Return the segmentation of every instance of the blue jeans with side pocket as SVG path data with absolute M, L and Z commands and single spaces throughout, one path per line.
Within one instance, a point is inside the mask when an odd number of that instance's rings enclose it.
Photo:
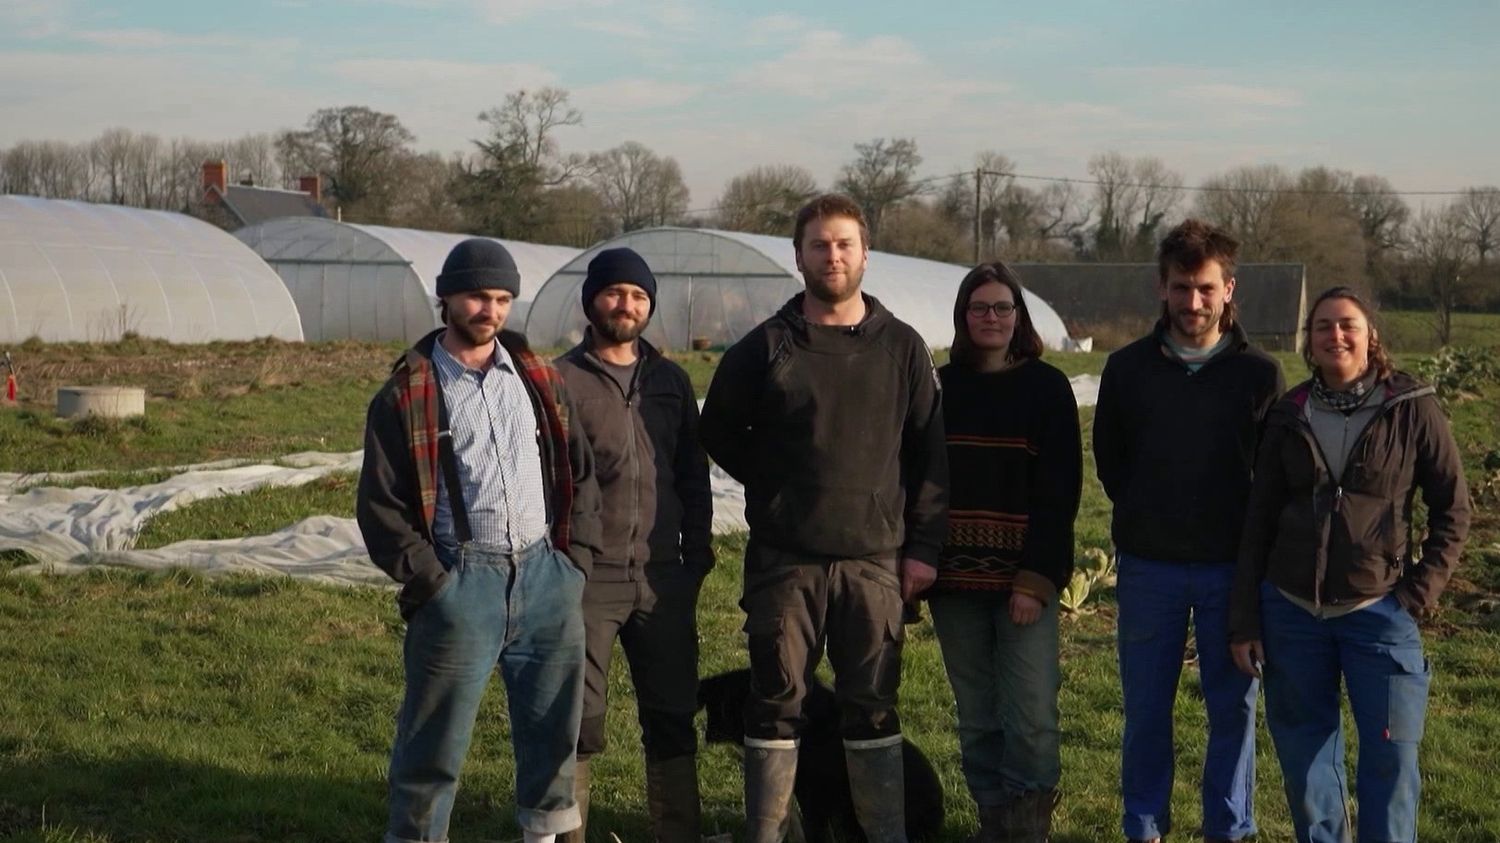
M 1264 678 L 1267 723 L 1277 751 L 1297 840 L 1301 843 L 1346 843 L 1351 840 L 1347 803 L 1344 738 L 1340 708 L 1340 679 L 1346 687 L 1359 740 L 1355 791 L 1358 808 L 1358 840 L 1362 843 L 1411 843 L 1416 840 L 1419 793 L 1418 746 L 1423 735 L 1431 669 L 1423 653 L 1417 624 L 1392 593 L 1368 607 L 1337 617 L 1321 619 L 1286 599 L 1274 585 L 1261 583 L 1262 641 L 1265 652 Z
M 517 553 L 502 552 L 474 543 L 438 553 L 450 576 L 440 592 L 416 610 L 408 622 L 404 644 L 405 697 L 399 713 L 389 772 L 389 821 L 385 843 L 447 840 L 449 820 L 482 696 L 497 665 L 505 681 L 515 765 L 517 821 L 524 830 L 556 834 L 580 826 L 580 815 L 573 797 L 576 747 L 582 708 L 585 635 L 581 599 L 586 575 L 545 539 Z

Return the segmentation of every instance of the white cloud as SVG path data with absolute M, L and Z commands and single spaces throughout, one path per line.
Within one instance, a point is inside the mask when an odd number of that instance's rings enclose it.
M 596 113 L 630 111 L 678 106 L 688 102 L 704 90 L 704 85 L 643 78 L 627 78 L 578 88 L 573 91 L 572 101 L 587 115 Z
M 788 34 L 807 30 L 814 27 L 804 18 L 793 14 L 779 13 L 761 17 L 751 20 L 744 30 L 745 36 L 751 43 L 767 43 L 781 39 Z
M 4 0 L 0 5 L 0 31 L 7 31 L 24 39 L 39 39 L 58 34 L 66 29 L 67 22 L 71 15 L 71 0 Z
M 219 33 L 177 33 L 159 29 L 137 28 L 73 31 L 66 33 L 69 39 L 106 48 L 155 50 L 188 49 L 249 48 L 283 50 L 295 45 L 295 40 L 290 38 L 270 39 L 256 39 Z
M 1170 95 L 1177 99 L 1208 105 L 1278 108 L 1293 108 L 1303 105 L 1302 96 L 1296 91 L 1285 88 L 1251 86 L 1223 83 L 1206 83 L 1185 86 L 1170 91 Z
M 26 119 L 0 123 L 0 146 L 25 138 L 78 141 L 92 138 L 106 128 L 119 126 L 164 137 L 184 136 L 202 140 L 226 139 L 298 124 L 314 109 L 329 103 L 317 101 L 317 94 L 301 88 L 286 89 L 245 75 L 239 61 L 210 55 L 185 62 L 180 56 L 136 53 L 99 54 L 82 61 L 73 53 L 39 51 L 0 53 L 0 90 L 6 91 L 6 108 L 26 115 Z
M 553 16 L 563 15 L 605 8 L 614 5 L 614 0 L 477 0 L 476 5 L 481 17 L 486 21 L 493 24 L 511 23 L 544 12 Z
M 511 90 L 555 84 L 558 79 L 554 73 L 537 65 L 518 63 L 493 63 L 463 62 L 433 59 L 347 59 L 334 62 L 330 69 L 337 76 L 350 81 L 377 87 L 420 91 L 430 95 L 439 95 L 449 103 L 460 102 L 477 88 L 488 88 L 497 100 L 503 93 Z
M 856 42 L 836 31 L 818 30 L 805 34 L 794 48 L 774 58 L 759 62 L 735 75 L 734 82 L 748 90 L 788 94 L 815 100 L 833 99 L 851 92 L 884 89 L 892 85 L 902 85 L 914 75 L 931 75 L 926 61 L 910 43 L 898 37 L 881 35 Z

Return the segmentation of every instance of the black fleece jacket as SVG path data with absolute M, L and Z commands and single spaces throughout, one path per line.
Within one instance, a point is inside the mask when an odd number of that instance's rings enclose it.
M 1164 344 L 1165 323 L 1160 321 L 1152 333 L 1110 354 L 1102 374 L 1095 413 L 1093 442 L 1098 476 L 1113 505 L 1112 536 L 1118 551 L 1158 561 L 1233 563 L 1236 559 L 1260 432 L 1266 413 L 1285 389 L 1278 361 L 1251 345 L 1239 324 L 1232 327 L 1229 343 L 1194 373 Z
M 639 362 L 629 390 L 623 390 L 595 355 L 591 329 L 583 342 L 555 360 L 574 406 L 574 423 L 581 425 L 589 440 L 602 499 L 603 546 L 592 569 L 592 581 L 628 581 L 640 578 L 646 563 L 685 564 L 703 576 L 715 562 L 711 545 L 712 497 L 707 459 L 698 441 L 698 406 L 688 374 L 644 340 L 637 340 Z
M 709 456 L 746 487 L 746 517 L 754 540 L 783 551 L 818 557 L 879 559 L 894 566 L 899 556 L 935 563 L 947 532 L 948 475 L 939 383 L 926 345 L 914 329 L 894 317 L 874 297 L 864 296 L 868 315 L 856 326 L 838 327 L 810 325 L 802 315 L 803 292 L 726 351 L 709 389 L 700 424 L 701 437 Z

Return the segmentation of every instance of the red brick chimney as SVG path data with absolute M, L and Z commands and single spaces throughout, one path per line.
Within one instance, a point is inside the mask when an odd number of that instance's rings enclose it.
M 227 189 L 227 163 L 222 160 L 204 162 L 202 169 L 202 188 L 206 202 L 220 201 Z M 211 193 L 210 188 L 216 188 L 217 194 Z
M 299 176 L 299 190 L 308 194 L 313 202 L 317 203 L 321 202 L 321 178 L 319 174 L 312 174 Z

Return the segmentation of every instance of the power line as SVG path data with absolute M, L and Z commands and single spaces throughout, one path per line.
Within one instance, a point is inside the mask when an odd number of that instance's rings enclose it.
M 1473 188 L 1458 190 L 1394 190 L 1317 189 L 1289 187 L 1272 187 L 1264 188 L 1211 185 L 1191 185 L 1120 182 L 1106 182 L 1101 180 L 1002 172 L 982 170 L 983 175 L 1027 180 L 1099 186 L 1192 192 L 1312 195 L 1373 196 L 1460 196 L 1468 194 Z

